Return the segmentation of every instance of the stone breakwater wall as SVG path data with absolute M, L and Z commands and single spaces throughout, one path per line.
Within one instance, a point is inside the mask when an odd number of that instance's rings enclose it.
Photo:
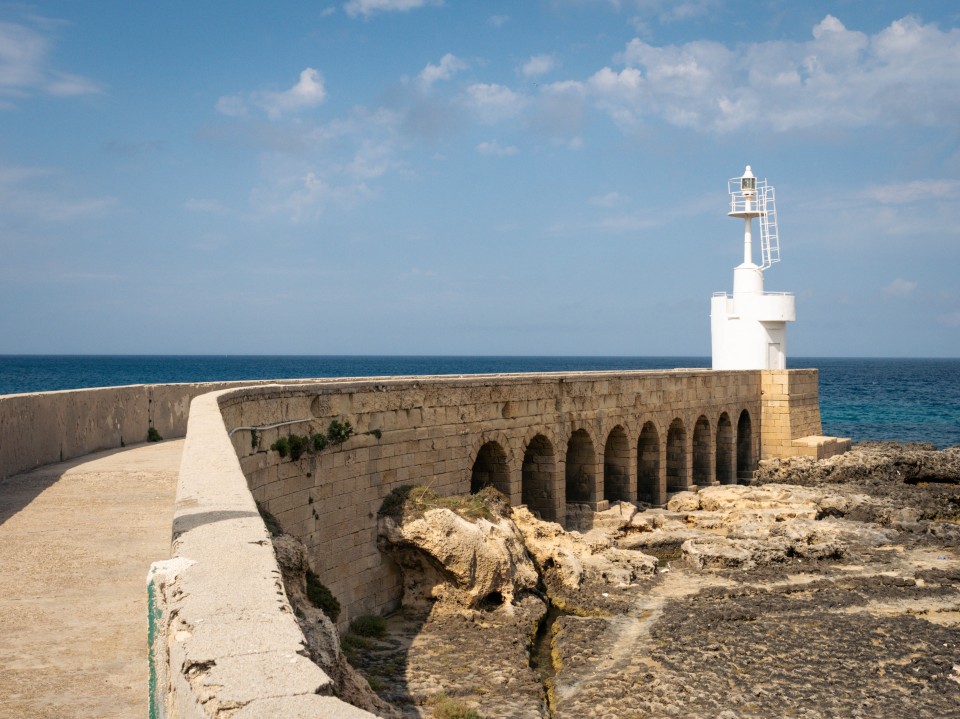
M 400 573 L 377 549 L 377 513 L 385 496 L 395 487 L 424 483 L 441 494 L 465 493 L 490 483 L 509 497 L 512 505 L 525 504 L 544 518 L 564 524 L 586 507 L 601 509 L 618 500 L 663 505 L 670 493 L 699 486 L 748 480 L 763 453 L 762 439 L 782 441 L 776 433 L 804 436 L 820 429 L 816 395 L 816 370 L 797 370 L 772 373 L 749 371 L 672 370 L 656 371 L 335 380 L 319 385 L 253 387 L 226 393 L 219 397 L 221 413 L 253 498 L 278 519 L 283 528 L 306 543 L 314 570 L 342 604 L 341 626 L 358 615 L 379 613 L 397 607 L 402 594 Z M 358 433 L 346 442 L 293 460 L 269 449 L 278 437 L 324 432 L 332 420 L 349 421 Z M 761 425 L 764 403 L 763 385 L 779 378 L 804 386 L 805 397 L 787 408 L 775 432 L 764 434 Z
M 768 442 L 780 446 L 819 431 L 815 369 L 776 373 L 676 370 L 647 372 L 343 379 L 285 382 L 139 386 L 0 397 L 0 478 L 47 463 L 143 441 L 151 425 L 167 438 L 186 434 L 174 516 L 171 557 L 152 566 L 148 583 L 151 654 L 151 717 L 179 717 L 370 716 L 332 697 L 331 678 L 306 658 L 305 641 L 287 601 L 268 534 L 256 508 L 257 500 L 308 546 L 313 567 L 343 606 L 340 625 L 359 615 L 382 612 L 397 606 L 402 594 L 399 571 L 376 548 L 376 514 L 385 496 L 395 487 L 423 482 L 442 494 L 466 492 L 489 483 L 548 519 L 564 523 L 569 512 L 581 523 L 585 508 L 599 509 L 618 499 L 663 504 L 670 493 L 697 486 L 735 482 L 751 475 Z M 359 433 L 342 443 L 292 461 L 269 448 L 281 436 L 324 432 L 332 420 L 349 421 Z M 803 396 L 793 397 L 790 388 L 803 386 Z M 762 418 L 777 416 L 767 431 Z
M 191 400 L 199 395 L 221 389 L 252 385 L 256 382 L 238 382 L 161 384 L 138 385 L 5 395 L 0 395 L 0 479 L 47 464 L 68 460 L 98 451 L 117 448 L 146 441 L 149 428 L 153 427 L 166 439 L 185 436 Z
M 0 479 L 47 464 L 71 459 L 98 451 L 146 441 L 149 428 L 154 426 L 163 437 L 179 437 L 185 434 L 190 401 L 195 396 L 219 388 L 215 385 L 201 384 L 137 385 L 0 396 Z
M 329 676 L 308 658 L 305 640 L 286 596 L 271 541 L 249 490 L 217 404 L 224 391 L 201 395 L 192 402 L 176 497 L 171 558 L 152 564 L 148 577 L 150 664 L 150 719 L 265 719 L 275 717 L 321 717 L 331 719 L 360 719 L 374 716 L 332 697 L 333 684 Z

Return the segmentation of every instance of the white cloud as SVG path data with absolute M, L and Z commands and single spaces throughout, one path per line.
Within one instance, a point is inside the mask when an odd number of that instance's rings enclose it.
M 484 122 L 491 123 L 515 116 L 520 113 L 526 104 L 526 98 L 503 85 L 495 84 L 475 83 L 466 87 L 466 102 L 469 107 L 476 112 L 479 119 Z
M 363 180 L 376 178 L 380 177 L 393 167 L 393 147 L 391 143 L 378 142 L 374 140 L 364 139 L 353 158 L 345 167 L 345 171 L 352 177 Z
M 60 170 L 45 168 L 8 166 L 0 168 L 0 214 L 26 217 L 46 222 L 71 222 L 103 216 L 119 207 L 119 201 L 113 196 L 87 197 L 79 196 Z
M 905 280 L 901 278 L 897 278 L 883 288 L 883 292 L 886 296 L 893 297 L 907 297 L 911 295 L 918 285 L 915 281 Z
M 897 125 L 950 126 L 960 114 L 960 29 L 943 30 L 907 16 L 873 35 L 847 29 L 839 19 L 829 15 L 812 28 L 811 39 L 803 42 L 771 41 L 730 46 L 708 41 L 695 41 L 680 45 L 658 46 L 634 38 L 615 59 L 621 68 L 604 67 L 593 74 L 586 83 L 596 104 L 626 130 L 654 118 L 702 131 L 723 132 L 761 125 L 779 131 L 810 128 L 886 126 Z
M 378 12 L 405 12 L 427 6 L 438 6 L 443 5 L 443 0 L 349 0 L 343 7 L 348 16 L 354 17 L 361 15 L 366 18 Z
M 540 77 L 550 72 L 557 67 L 558 63 L 557 59 L 554 55 L 544 54 L 529 57 L 529 59 L 521 66 L 520 71 L 524 76 L 529 78 Z
M 333 208 L 349 212 L 377 195 L 375 182 L 389 173 L 402 170 L 402 164 L 397 160 L 400 117 L 398 113 L 383 109 L 372 111 L 357 107 L 350 116 L 321 125 L 301 127 L 297 150 L 268 152 L 262 157 L 260 183 L 250 192 L 250 201 L 256 213 L 285 216 L 295 223 L 312 222 Z
M 217 200 L 191 198 L 184 203 L 185 209 L 196 212 L 206 213 L 220 216 L 231 214 L 231 210 Z
M 588 199 L 589 204 L 600 207 L 611 208 L 620 205 L 626 200 L 620 193 L 614 191 L 604 195 L 592 197 Z
M 945 315 L 942 315 L 937 318 L 938 323 L 944 326 L 952 328 L 960 328 L 960 311 L 956 311 Z
M 960 199 L 960 181 L 954 180 L 942 180 L 922 179 L 912 181 L 871 187 L 864 191 L 864 197 L 883 204 L 904 204 L 927 200 Z
M 495 140 L 481 143 L 476 146 L 477 153 L 503 157 L 512 156 L 519 154 L 519 149 L 515 146 L 511 145 L 506 147 L 502 146 Z
M 102 92 L 102 86 L 91 79 L 57 70 L 51 66 L 49 58 L 53 45 L 49 37 L 22 24 L 0 22 L 0 94 L 16 97 L 26 97 L 36 94 L 44 94 L 61 97 L 97 94 Z
M 447 52 L 441 59 L 439 65 L 427 64 L 418 76 L 418 80 L 421 87 L 425 89 L 429 89 L 436 82 L 440 80 L 447 80 L 456 73 L 468 67 L 466 62 Z
M 319 72 L 312 68 L 305 68 L 300 74 L 298 82 L 287 91 L 272 93 L 263 93 L 257 102 L 273 119 L 288 112 L 296 112 L 316 106 L 322 103 L 326 97 L 323 78 Z
M 241 96 L 221 96 L 216 103 L 216 109 L 222 114 L 233 117 L 238 117 L 248 114 L 248 107 L 246 102 Z
M 61 97 L 69 97 L 102 93 L 100 85 L 94 81 L 81 76 L 64 73 L 54 72 L 46 84 L 44 90 L 51 95 Z
M 489 25 L 495 28 L 503 27 L 506 23 L 510 21 L 510 17 L 507 15 L 493 15 L 487 21 Z
M 678 22 L 705 16 L 716 9 L 719 4 L 718 0 L 635 0 L 636 7 L 646 17 L 656 17 L 658 21 L 665 24 L 674 22 Z
M 265 91 L 251 93 L 247 98 L 241 95 L 225 96 L 219 98 L 216 105 L 217 110 L 222 114 L 236 117 L 248 114 L 250 104 L 258 107 L 265 111 L 270 118 L 275 120 L 286 114 L 299 112 L 322 104 L 326 98 L 323 76 L 315 69 L 307 67 L 301 72 L 297 83 L 288 90 L 279 92 Z

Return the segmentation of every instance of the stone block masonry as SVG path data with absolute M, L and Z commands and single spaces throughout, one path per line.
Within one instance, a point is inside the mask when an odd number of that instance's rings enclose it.
M 279 582 L 279 573 L 255 498 L 308 546 L 313 567 L 342 604 L 341 626 L 358 615 L 379 613 L 397 606 L 402 592 L 398 570 L 377 551 L 377 510 L 391 489 L 407 484 L 427 484 L 440 494 L 462 493 L 490 484 L 546 519 L 563 522 L 589 523 L 589 513 L 618 500 L 662 506 L 669 492 L 750 478 L 760 457 L 822 452 L 815 372 L 675 370 L 661 371 L 310 380 L 278 383 L 230 383 L 136 386 L 0 397 L 0 478 L 43 464 L 144 440 L 151 425 L 167 438 L 187 435 L 178 483 L 171 556 L 151 572 L 155 716 L 206 717 L 223 710 L 235 716 L 367 716 L 329 696 L 329 679 L 304 658 L 303 641 Z M 333 419 L 349 421 L 360 432 L 379 430 L 382 436 L 362 435 L 293 462 L 268 449 L 279 436 L 323 432 Z
M 761 372 L 762 411 L 761 422 L 761 458 L 765 459 L 795 456 L 810 456 L 818 460 L 848 451 L 852 440 L 845 438 L 823 437 L 822 433 L 818 393 L 818 374 L 816 370 L 772 370 Z
M 376 548 L 377 513 L 385 496 L 395 487 L 422 483 L 442 494 L 465 493 L 490 483 L 509 497 L 512 505 L 526 505 L 545 519 L 565 524 L 568 504 L 572 514 L 622 500 L 663 506 L 672 491 L 749 479 L 761 456 L 771 456 L 764 447 L 766 418 L 776 425 L 770 441 L 806 436 L 820 427 L 815 370 L 773 372 L 747 371 L 674 370 L 658 371 L 355 379 L 330 381 L 317 385 L 251 387 L 224 393 L 218 402 L 253 497 L 307 545 L 314 569 L 342 604 L 341 625 L 360 615 L 381 613 L 397 606 L 402 594 L 399 572 Z M 324 432 L 332 420 L 350 421 L 359 434 L 345 443 L 293 461 L 268 448 L 279 437 Z M 791 446 L 778 447 L 775 452 L 800 453 Z M 380 439 L 362 432 L 380 430 Z M 257 428 L 255 447 L 251 428 Z

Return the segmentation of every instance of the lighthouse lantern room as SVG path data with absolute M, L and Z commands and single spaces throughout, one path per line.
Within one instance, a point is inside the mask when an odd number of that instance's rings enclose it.
M 743 263 L 734 268 L 733 293 L 720 292 L 713 295 L 711 303 L 712 367 L 717 370 L 786 369 L 786 323 L 796 320 L 795 299 L 791 293 L 764 293 L 763 272 L 780 260 L 779 241 L 774 188 L 764 180 L 757 180 L 748 164 L 743 175 L 729 180 L 730 208 L 727 216 L 744 219 Z M 753 218 L 759 219 L 761 265 L 753 263 Z

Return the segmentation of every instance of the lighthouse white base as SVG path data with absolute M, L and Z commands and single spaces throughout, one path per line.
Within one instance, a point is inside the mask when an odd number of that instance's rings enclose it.
M 795 298 L 788 294 L 770 294 L 761 293 L 736 293 L 732 296 L 722 293 L 714 294 L 711 303 L 712 367 L 716 370 L 780 370 L 786 368 L 786 322 L 795 320 Z

